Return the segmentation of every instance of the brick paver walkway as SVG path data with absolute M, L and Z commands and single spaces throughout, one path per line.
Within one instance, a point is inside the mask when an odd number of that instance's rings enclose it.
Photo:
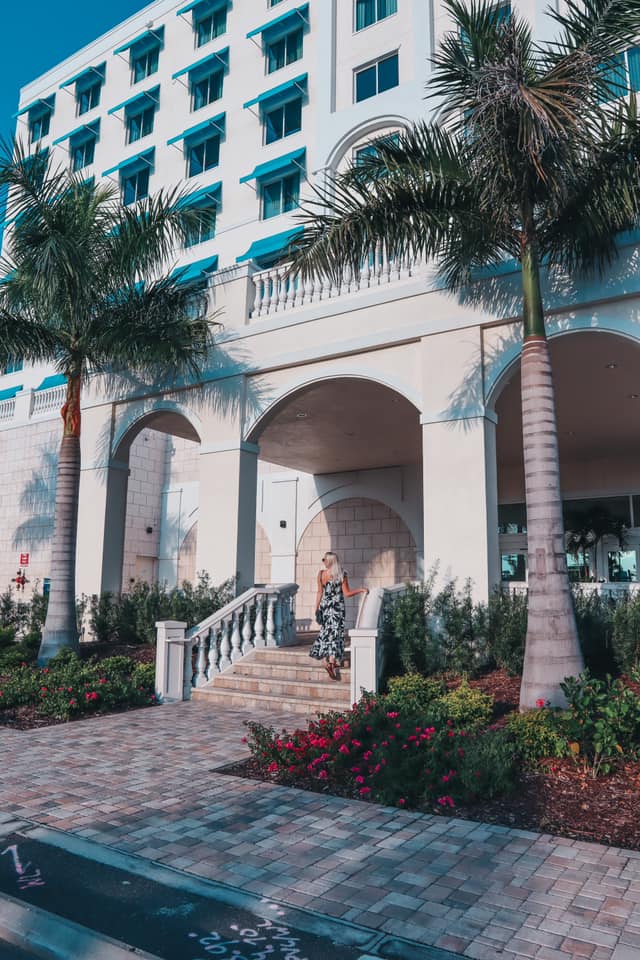
M 0 813 L 39 822 L 202 876 L 222 881 L 287 902 L 477 958 L 556 960 L 631 960 L 640 958 L 640 853 L 471 822 L 411 813 L 222 775 L 213 769 L 244 754 L 242 722 L 248 714 L 228 709 L 223 716 L 206 703 L 185 703 L 22 733 L 0 728 Z M 273 719 L 278 724 L 300 722 L 283 716 Z

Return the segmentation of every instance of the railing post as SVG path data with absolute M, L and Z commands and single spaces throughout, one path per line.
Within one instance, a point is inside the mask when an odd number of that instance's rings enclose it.
M 234 663 L 241 657 L 241 636 L 239 624 L 239 618 L 240 614 L 237 609 L 233 614 L 233 625 L 231 639 L 231 662 Z
M 264 607 L 264 595 L 260 594 L 256 598 L 256 615 L 254 627 L 254 644 L 256 648 L 265 646 L 263 609 Z
M 166 702 L 188 700 L 191 696 L 191 662 L 192 640 L 185 637 L 186 623 L 178 621 L 161 621 L 155 623 L 157 634 L 156 659 L 156 675 L 155 684 L 156 694 L 159 699 Z
M 206 639 L 205 635 L 200 635 L 196 641 L 198 651 L 194 687 L 201 687 L 207 684 L 207 658 Z
M 244 658 L 254 647 L 252 640 L 251 609 L 251 603 L 248 602 L 244 607 L 243 612 L 243 618 L 241 654 Z
M 231 659 L 230 657 L 231 649 L 229 629 L 229 620 L 227 617 L 221 624 L 220 658 L 219 664 L 219 668 L 221 672 L 231 666 Z
M 218 662 L 217 630 L 215 626 L 211 626 L 209 633 L 208 671 L 207 675 L 210 682 L 215 674 L 219 671 Z
M 270 647 L 276 646 L 275 631 L 275 615 L 274 610 L 277 600 L 277 594 L 270 594 L 268 597 L 267 620 L 267 646 Z
M 282 646 L 283 634 L 282 628 L 283 624 L 282 597 L 280 594 L 276 594 L 275 606 L 274 610 L 275 642 L 276 647 Z

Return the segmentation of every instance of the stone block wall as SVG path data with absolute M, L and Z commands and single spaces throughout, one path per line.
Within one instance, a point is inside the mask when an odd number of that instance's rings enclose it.
M 127 506 L 122 584 L 125 591 L 137 579 L 153 582 L 157 577 L 157 564 L 159 555 L 162 490 L 164 486 L 167 449 L 173 438 L 152 429 L 143 429 L 131 444 L 129 460 L 130 472 L 127 491 Z

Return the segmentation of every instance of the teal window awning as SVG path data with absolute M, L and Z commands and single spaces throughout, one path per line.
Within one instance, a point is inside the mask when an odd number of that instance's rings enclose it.
M 173 80 L 177 79 L 186 74 L 196 74 L 201 72 L 204 76 L 209 70 L 213 70 L 218 65 L 226 70 L 228 69 L 229 47 L 226 47 L 183 68 L 172 75 Z
M 142 101 L 147 100 L 151 101 L 157 105 L 159 102 L 159 94 L 160 88 L 158 84 L 148 90 L 137 94 L 118 104 L 111 108 L 107 111 L 110 116 L 122 109 L 131 108 L 137 101 L 141 101 L 141 107 L 142 105 Z
M 1 390 L 0 391 L 0 402 L 11 399 L 15 397 L 17 393 L 23 390 L 23 384 Z
M 304 169 L 305 164 L 306 148 L 302 148 L 295 151 L 259 165 L 255 167 L 252 173 L 240 178 L 240 183 L 244 183 L 254 180 L 259 180 L 272 175 L 282 174 L 282 175 L 295 169 Z
M 152 46 L 157 44 L 164 46 L 164 25 L 154 29 L 148 29 L 141 34 L 133 38 L 129 41 L 115 49 L 113 54 L 120 54 L 129 50 L 133 47 L 141 49 L 146 46 Z
M 274 30 L 285 32 L 289 26 L 296 26 L 301 19 L 306 24 L 308 24 L 308 12 L 309 4 L 306 3 L 298 7 L 271 20 L 247 33 L 246 37 L 250 39 L 255 36 L 273 32 Z
M 222 186 L 221 180 L 193 192 L 179 201 L 178 207 L 183 208 L 190 208 L 210 205 L 219 203 Z
M 306 73 L 299 76 L 262 93 L 250 100 L 244 103 L 243 107 L 246 109 L 257 104 L 264 105 L 268 103 L 274 103 L 281 99 L 287 99 L 291 93 L 296 91 L 305 96 L 307 92 L 307 86 L 308 74 Z
M 54 374 L 46 377 L 43 380 L 36 389 L 36 391 L 40 391 L 64 385 L 68 381 L 64 374 Z
M 220 134 L 224 134 L 226 126 L 226 113 L 224 112 L 217 115 L 187 129 L 167 141 L 167 145 L 172 145 L 180 141 L 189 139 L 205 133 L 210 128 L 217 130 Z
M 105 177 L 117 172 L 126 169 L 132 173 L 147 166 L 152 167 L 154 162 L 155 147 L 126 159 L 105 171 L 101 175 Z
M 174 270 L 171 276 L 178 284 L 194 283 L 206 279 L 209 275 L 217 270 L 219 256 L 214 254 L 214 256 L 200 260 L 184 266 L 178 267 Z
M 89 67 L 76 74 L 69 79 L 60 84 L 60 89 L 64 89 L 74 84 L 79 83 L 83 85 L 91 83 L 94 80 L 100 79 L 104 83 L 106 71 L 106 60 L 98 65 Z
M 26 106 L 20 109 L 17 113 L 13 115 L 13 120 L 26 114 L 32 115 L 30 114 L 53 112 L 55 104 L 55 94 L 53 94 L 46 98 L 39 98 Z
M 86 132 L 87 137 L 94 136 L 98 137 L 100 126 L 100 121 L 99 119 L 89 124 L 81 125 L 70 132 L 54 140 L 52 145 L 57 145 L 80 135 Z
M 284 257 L 291 249 L 297 239 L 302 236 L 304 230 L 303 226 L 268 237 L 253 242 L 246 252 L 236 258 L 236 262 L 239 263 L 249 260 L 259 260 L 263 258 L 267 258 L 276 257 L 279 253 Z
M 200 7 L 203 13 L 217 9 L 228 5 L 228 0 L 193 0 L 176 11 L 176 15 L 179 16 L 183 15 Z

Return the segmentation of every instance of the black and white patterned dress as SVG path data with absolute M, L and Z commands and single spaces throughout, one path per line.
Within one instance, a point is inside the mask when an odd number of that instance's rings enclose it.
M 309 655 L 318 660 L 333 658 L 340 663 L 343 659 L 344 651 L 345 603 L 341 580 L 330 579 L 324 586 L 319 608 L 322 613 L 322 624 L 319 635 L 312 646 Z

